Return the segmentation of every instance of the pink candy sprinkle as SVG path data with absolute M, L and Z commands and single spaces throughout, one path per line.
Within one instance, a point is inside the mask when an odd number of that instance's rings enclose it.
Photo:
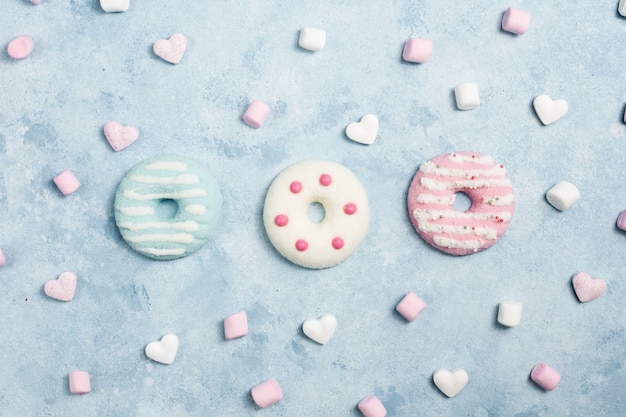
M 79 188 L 81 184 L 72 172 L 68 170 L 65 170 L 52 179 L 62 194 L 66 196 L 74 192 Z
M 357 206 L 353 203 L 347 203 L 343 208 L 345 214 L 349 215 L 353 215 L 357 210 Z
M 330 175 L 326 174 L 322 174 L 320 177 L 319 181 L 322 186 L 328 186 L 332 183 L 332 179 Z
M 409 38 L 405 44 L 402 57 L 405 61 L 417 63 L 425 63 L 429 58 L 432 52 L 433 46 L 432 41 L 428 39 L 418 38 Z
M 332 244 L 333 248 L 338 250 L 342 248 L 344 245 L 344 240 L 340 237 L 336 237 L 332 240 Z
M 523 10 L 512 7 L 509 7 L 504 14 L 502 21 L 502 29 L 505 31 L 520 35 L 524 34 L 528 30 L 530 22 L 531 17 L 529 13 Z
M 269 406 L 279 401 L 283 398 L 283 393 L 281 388 L 278 382 L 274 379 L 270 379 L 256 386 L 251 390 L 251 394 L 254 401 L 259 407 L 264 408 Z
M 41 3 L 41 0 L 30 0 L 31 3 L 37 5 Z
M 376 396 L 372 395 L 369 395 L 364 398 L 358 403 L 358 407 L 362 414 L 366 417 L 384 417 L 388 414 L 384 406 Z
M 70 392 L 73 394 L 85 394 L 89 393 L 91 389 L 90 382 L 90 376 L 88 372 L 84 371 L 73 371 L 68 374 Z
M 226 340 L 231 340 L 236 338 L 240 338 L 246 336 L 248 332 L 248 325 L 246 311 L 242 311 L 229 316 L 224 319 L 224 332 Z
M 551 391 L 555 389 L 560 381 L 561 376 L 560 373 L 545 363 L 540 363 L 533 368 L 531 372 L 531 379 L 540 386 L 546 390 Z
M 29 56 L 33 50 L 34 46 L 34 42 L 32 38 L 26 35 L 21 35 L 10 41 L 7 47 L 7 52 L 10 57 L 14 59 L 23 59 Z
M 255 128 L 259 128 L 262 126 L 270 111 L 269 106 L 263 102 L 256 100 L 252 101 L 243 115 L 243 121 L 250 126 Z
M 283 214 L 280 214 L 276 216 L 274 220 L 275 224 L 280 227 L 283 227 L 287 225 L 289 220 L 287 216 Z
M 297 250 L 302 252 L 307 250 L 308 248 L 308 243 L 307 241 L 303 239 L 298 239 L 300 240 L 297 240 L 295 245 Z
M 6 259 L 4 254 L 2 250 L 0 248 L 0 267 L 4 266 L 6 263 Z
M 396 309 L 400 314 L 410 322 L 414 321 L 421 312 L 425 309 L 426 305 L 415 293 L 410 292 L 397 304 Z
M 290 185 L 290 191 L 295 194 L 297 194 L 301 192 L 302 188 L 302 184 L 298 181 L 293 181 Z

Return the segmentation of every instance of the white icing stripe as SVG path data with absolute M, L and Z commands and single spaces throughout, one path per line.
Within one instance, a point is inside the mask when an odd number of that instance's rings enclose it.
M 155 213 L 154 209 L 149 207 L 145 207 L 138 206 L 134 207 L 122 207 L 117 209 L 124 215 L 132 217 L 136 217 L 140 216 L 151 215 Z
M 173 177 L 162 177 L 154 176 L 136 175 L 130 176 L 130 179 L 136 182 L 147 184 L 169 185 L 188 184 L 194 184 L 199 182 L 199 178 L 197 176 L 190 174 L 184 174 Z
M 160 170 L 180 172 L 185 172 L 188 170 L 188 166 L 186 163 L 175 161 L 156 161 L 146 166 L 145 169 L 152 170 Z
M 437 181 L 436 179 L 424 177 L 420 179 L 420 184 L 424 187 L 431 190 L 437 190 L 464 189 L 462 188 L 471 189 L 489 187 L 505 187 L 510 188 L 511 184 L 508 178 L 492 179 L 458 180 L 460 181 Z
M 414 200 L 418 203 L 427 204 L 433 204 L 452 205 L 455 199 L 454 195 L 436 195 L 432 194 L 422 193 Z M 491 196 L 485 198 L 484 203 L 494 206 L 501 206 L 512 205 L 514 202 L 514 195 L 510 193 L 503 196 Z
M 119 227 L 127 229 L 131 231 L 136 231 L 150 229 L 156 229 L 177 230 L 187 232 L 194 232 L 198 231 L 199 227 L 198 223 L 194 221 L 187 221 L 185 222 L 178 222 L 174 223 L 166 222 L 147 222 L 139 223 L 125 222 L 118 224 Z
M 452 177 L 469 178 L 473 176 L 476 177 L 506 177 L 506 171 L 498 166 L 487 169 L 466 169 L 444 168 L 438 167 L 434 164 L 422 164 L 420 171 L 442 177 Z
M 464 212 L 453 210 L 427 210 L 416 208 L 413 213 L 414 217 L 418 220 L 430 220 L 450 218 L 470 220 L 490 220 L 495 219 L 496 216 L 506 222 L 512 218 L 512 212 L 509 211 L 493 213 L 485 212 Z
M 449 235 L 473 235 L 491 240 L 496 240 L 498 237 L 497 230 L 487 227 L 476 227 L 472 228 L 467 226 L 460 226 L 440 224 L 426 221 L 420 221 L 419 226 L 420 230 L 430 233 L 439 233 Z
M 152 248 L 136 248 L 138 251 L 156 256 L 168 256 L 172 255 L 174 256 L 183 255 L 186 251 L 182 248 L 166 249 Z
M 165 192 L 163 193 L 143 194 L 137 193 L 132 190 L 128 190 L 123 193 L 124 196 L 130 199 L 142 201 L 148 200 L 165 199 L 173 199 L 173 200 L 189 198 L 202 197 L 206 196 L 206 190 L 198 188 L 196 189 L 192 189 L 169 193 Z
M 460 249 L 473 250 L 475 251 L 482 247 L 482 243 L 478 240 L 463 240 L 463 241 L 441 236 L 435 236 L 433 240 L 437 245 L 442 247 L 454 249 Z
M 187 213 L 194 215 L 201 215 L 205 214 L 206 210 L 206 206 L 199 204 L 191 204 L 185 206 L 184 209 Z
M 133 236 L 127 236 L 126 240 L 133 243 L 154 242 L 184 243 L 193 243 L 194 239 L 193 235 L 186 233 L 180 233 L 176 234 L 145 234 Z
M 495 164 L 494 159 L 488 156 L 481 156 L 477 158 L 470 156 L 472 155 L 451 154 L 447 156 L 451 162 L 458 163 L 474 163 L 484 165 L 491 165 Z

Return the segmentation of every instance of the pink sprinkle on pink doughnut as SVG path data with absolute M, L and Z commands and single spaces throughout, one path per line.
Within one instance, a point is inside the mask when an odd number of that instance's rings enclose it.
M 10 57 L 14 59 L 23 59 L 29 56 L 33 50 L 34 46 L 34 42 L 32 38 L 26 35 L 22 35 L 17 37 L 10 41 L 7 47 L 7 52 Z
M 90 380 L 90 376 L 88 372 L 84 371 L 71 371 L 68 376 L 70 393 L 75 394 L 86 394 L 91 391 Z
M 302 188 L 302 183 L 298 181 L 293 181 L 290 185 L 290 190 L 292 193 L 297 194 L 301 192 Z
M 71 171 L 65 170 L 56 176 L 53 180 L 56 185 L 63 195 L 66 196 L 76 191 L 81 185 L 79 181 Z
M 351 215 L 355 214 L 357 210 L 357 206 L 353 203 L 347 203 L 343 208 L 345 214 L 350 215 Z
M 344 240 L 340 237 L 336 237 L 332 240 L 332 244 L 333 248 L 338 250 L 342 248 L 344 245 Z
M 274 220 L 275 224 L 280 227 L 283 227 L 287 225 L 289 220 L 287 216 L 283 214 L 280 214 L 276 216 Z
M 281 388 L 278 382 L 274 379 L 270 379 L 256 386 L 251 390 L 251 394 L 254 401 L 256 405 L 262 408 L 265 408 L 279 401 L 283 398 L 283 393 Z
M 531 372 L 531 379 L 536 383 L 547 391 L 551 391 L 555 389 L 560 381 L 561 377 L 560 373 L 545 363 L 540 363 L 533 368 Z
M 295 246 L 298 251 L 302 252 L 307 250 L 308 248 L 308 243 L 307 241 L 303 239 L 299 239 L 298 241 L 297 239 Z
M 332 183 L 332 179 L 330 175 L 326 174 L 322 174 L 320 177 L 319 181 L 322 186 L 328 186 Z

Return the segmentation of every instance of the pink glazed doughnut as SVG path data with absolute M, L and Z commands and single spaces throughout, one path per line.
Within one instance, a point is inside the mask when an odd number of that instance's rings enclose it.
M 497 163 L 490 157 L 474 152 L 457 152 L 438 156 L 422 164 L 411 182 L 408 193 L 408 208 L 412 224 L 425 241 L 440 251 L 453 255 L 467 255 L 487 249 L 496 243 L 507 229 L 514 211 L 514 196 L 511 184 L 503 165 Z M 456 196 L 459 192 L 467 195 L 471 200 L 471 207 L 465 212 L 454 209 L 453 204 Z

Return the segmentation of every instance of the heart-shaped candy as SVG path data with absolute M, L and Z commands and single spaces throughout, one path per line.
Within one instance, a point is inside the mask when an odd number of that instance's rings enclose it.
M 102 9 L 106 12 L 124 12 L 128 10 L 130 2 L 130 0 L 100 0 L 100 4 Z
M 312 340 L 322 345 L 327 343 L 332 337 L 337 325 L 337 320 L 332 314 L 327 314 L 317 319 L 310 319 L 304 322 L 302 328 L 304 334 Z
M 451 372 L 446 369 L 438 369 L 433 375 L 433 380 L 438 389 L 448 397 L 453 397 L 459 393 L 465 386 L 469 380 L 467 372 L 463 369 L 458 368 Z
M 153 50 L 155 54 L 164 60 L 173 64 L 178 64 L 184 55 L 187 45 L 187 39 L 184 34 L 176 33 L 171 36 L 169 40 L 163 39 L 157 40 L 153 45 Z
M 137 128 L 133 126 L 124 126 L 119 123 L 111 120 L 104 125 L 104 133 L 106 138 L 110 145 L 115 151 L 119 151 L 127 147 L 137 140 L 139 133 Z
M 157 362 L 170 365 L 173 362 L 176 356 L 179 343 L 179 338 L 174 334 L 167 334 L 162 337 L 160 341 L 154 341 L 148 344 L 145 349 L 145 353 L 147 357 Z
M 543 124 L 546 125 L 553 123 L 563 117 L 568 111 L 568 103 L 562 99 L 552 100 L 548 95 L 543 94 L 536 97 L 533 101 L 533 106 L 537 115 Z
M 369 145 L 375 141 L 378 131 L 379 123 L 378 118 L 373 114 L 366 114 L 361 118 L 360 122 L 353 122 L 348 125 L 345 132 L 347 137 L 356 142 Z
M 68 302 L 72 300 L 75 293 L 77 282 L 77 275 L 73 272 L 67 271 L 62 273 L 61 273 L 57 279 L 51 280 L 45 283 L 44 288 L 44 293 L 48 296 L 55 299 Z
M 597 298 L 606 291 L 606 283 L 601 279 L 594 279 L 584 272 L 578 272 L 572 276 L 572 282 L 576 295 L 581 302 L 586 302 Z

